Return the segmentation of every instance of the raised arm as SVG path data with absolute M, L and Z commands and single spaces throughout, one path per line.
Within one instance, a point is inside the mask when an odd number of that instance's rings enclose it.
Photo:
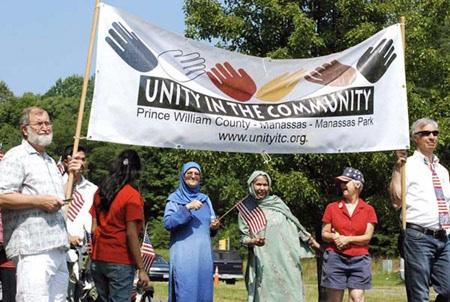
M 392 176 L 389 188 L 390 197 L 393 204 L 394 208 L 399 209 L 402 207 L 401 192 L 401 168 L 405 165 L 407 156 L 406 150 L 399 150 L 395 152 L 396 158 L 396 162 L 393 169 Z

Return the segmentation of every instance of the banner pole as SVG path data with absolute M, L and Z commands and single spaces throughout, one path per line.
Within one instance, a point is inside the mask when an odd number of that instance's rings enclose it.
M 406 228 L 406 180 L 405 169 L 405 165 L 403 165 L 400 172 L 401 174 L 401 199 L 402 205 L 401 209 L 402 213 L 402 229 L 405 230 Z M 400 20 L 400 28 L 401 32 L 402 44 L 404 52 L 404 58 L 405 56 L 406 45 L 405 30 L 405 17 L 401 15 Z
M 82 124 L 84 112 L 85 102 L 87 92 L 90 70 L 91 65 L 92 61 L 92 56 L 97 28 L 100 4 L 101 0 L 95 0 L 95 4 L 94 13 L 92 21 L 92 26 L 90 36 L 88 52 L 87 60 L 86 64 L 81 95 L 76 128 L 74 139 L 74 144 L 72 156 L 73 158 L 78 151 L 78 149 Z M 74 179 L 74 174 L 70 173 L 69 175 L 65 193 L 65 198 L 70 198 L 72 194 L 73 185 Z

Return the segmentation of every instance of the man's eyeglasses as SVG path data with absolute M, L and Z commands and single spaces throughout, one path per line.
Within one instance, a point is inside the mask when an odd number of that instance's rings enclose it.
M 51 123 L 53 122 L 47 121 L 41 121 L 43 122 L 39 122 L 32 124 L 28 124 L 29 126 L 34 127 L 40 129 L 41 129 L 45 126 L 46 127 L 51 128 L 53 124 Z
M 439 131 L 437 130 L 431 131 L 423 130 L 425 131 L 421 131 L 415 132 L 415 135 L 419 135 L 423 137 L 426 137 L 430 135 L 430 134 L 434 134 L 432 135 L 436 137 L 439 135 Z

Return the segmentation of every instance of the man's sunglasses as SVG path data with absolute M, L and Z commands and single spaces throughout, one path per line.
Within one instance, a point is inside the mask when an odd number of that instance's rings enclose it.
M 421 131 L 415 132 L 415 135 L 419 135 L 423 137 L 426 137 L 430 135 L 430 134 L 434 134 L 432 135 L 436 137 L 439 135 L 439 131 L 437 130 L 433 130 L 435 131 Z

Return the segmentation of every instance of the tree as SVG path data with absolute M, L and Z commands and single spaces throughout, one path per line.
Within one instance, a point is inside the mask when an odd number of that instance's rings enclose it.
M 4 81 L 0 81 L 0 101 L 3 101 L 9 98 L 14 97 L 14 95 L 10 90 L 7 85 Z

